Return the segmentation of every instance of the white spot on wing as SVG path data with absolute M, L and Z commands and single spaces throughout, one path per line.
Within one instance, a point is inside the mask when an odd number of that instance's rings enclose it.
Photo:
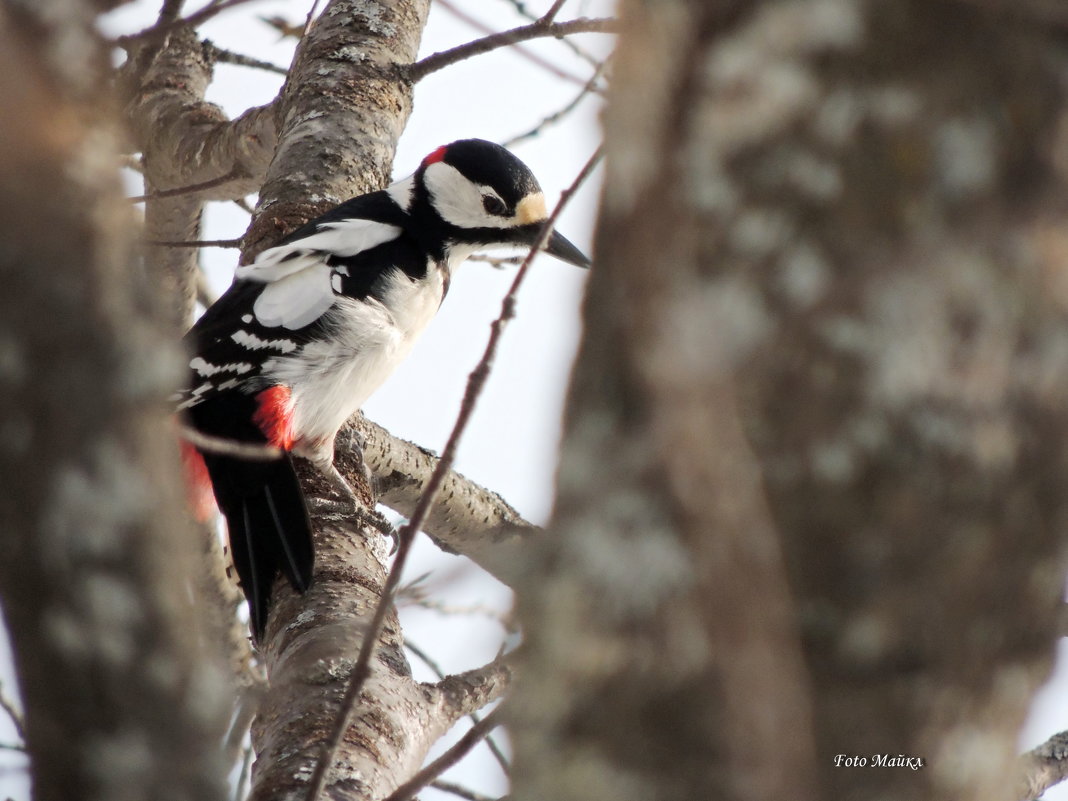
M 243 330 L 237 330 L 231 336 L 234 342 L 248 349 L 253 350 L 273 349 L 286 353 L 291 352 L 297 348 L 297 344 L 293 340 L 282 338 L 269 340 L 261 339 L 251 332 Z
M 194 370 L 198 375 L 208 378 L 216 374 L 232 372 L 241 375 L 245 374 L 253 370 L 253 365 L 245 362 L 224 364 L 225 365 L 215 365 L 198 356 L 193 358 L 189 364 L 190 368 Z

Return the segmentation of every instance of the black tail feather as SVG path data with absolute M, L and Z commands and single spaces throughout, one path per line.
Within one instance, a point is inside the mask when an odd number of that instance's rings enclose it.
M 260 641 L 265 631 L 273 582 L 281 571 L 298 592 L 305 592 L 312 583 L 314 558 L 309 517 L 303 495 L 289 453 L 277 460 L 256 462 L 209 454 L 204 454 L 219 506 L 227 520 L 231 553 L 249 607 L 251 631 L 255 640 Z

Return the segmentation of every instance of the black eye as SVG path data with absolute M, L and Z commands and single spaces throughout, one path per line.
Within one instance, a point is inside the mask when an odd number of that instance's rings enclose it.
M 498 216 L 508 216 L 508 209 L 504 202 L 498 197 L 490 195 L 483 195 L 482 202 L 485 211 L 490 214 Z

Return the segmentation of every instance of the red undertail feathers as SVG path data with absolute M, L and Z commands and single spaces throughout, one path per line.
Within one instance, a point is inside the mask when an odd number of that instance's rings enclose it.
M 269 444 L 287 451 L 292 449 L 295 439 L 292 424 L 292 414 L 291 393 L 289 387 L 278 385 L 262 391 L 256 395 L 258 407 L 253 416 L 253 420 L 267 438 Z

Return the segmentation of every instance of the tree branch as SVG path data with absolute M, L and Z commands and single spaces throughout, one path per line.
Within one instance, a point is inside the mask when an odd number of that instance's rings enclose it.
M 544 23 L 540 21 L 482 38 L 451 49 L 435 53 L 407 67 L 405 71 L 407 78 L 414 83 L 434 72 L 465 59 L 524 41 L 546 37 L 561 37 L 572 34 L 589 32 L 614 33 L 619 29 L 616 20 L 609 18 L 599 18 L 593 19 L 581 18 L 561 23 Z
M 505 654 L 485 665 L 475 669 L 443 678 L 436 686 L 442 694 L 448 719 L 453 722 L 466 715 L 472 715 L 490 703 L 500 699 L 512 681 L 514 673 L 510 658 Z
M 224 0 L 220 2 L 210 2 L 198 11 L 184 18 L 178 19 L 170 17 L 165 18 L 163 13 L 157 23 L 136 33 L 117 37 L 114 43 L 118 46 L 128 50 L 138 44 L 156 43 L 164 40 L 167 35 L 180 28 L 194 28 L 216 16 L 220 13 L 231 8 L 250 2 L 255 0 Z
M 560 40 L 563 45 L 570 50 L 578 57 L 586 61 L 594 67 L 599 63 L 600 59 L 588 52 L 572 40 L 564 38 Z M 508 0 L 519 15 L 531 21 L 537 21 L 540 17 L 529 10 L 521 0 Z
M 545 25 L 551 24 L 567 0 L 556 0 L 546 13 L 536 21 L 540 24 Z
M 232 239 L 206 240 L 185 240 L 179 241 L 157 240 L 146 240 L 145 244 L 151 246 L 158 247 L 181 248 L 188 248 L 195 249 L 208 247 L 225 248 L 240 248 L 243 241 L 242 237 Z
M 163 190 L 158 190 L 129 198 L 130 201 L 135 203 L 194 194 L 221 186 L 236 180 L 248 178 L 241 166 L 236 166 L 231 170 L 223 175 L 197 183 Z
M 1021 770 L 1023 774 L 1018 795 L 1019 801 L 1028 801 L 1039 798 L 1045 791 L 1068 778 L 1068 731 L 1063 731 L 1052 736 L 1044 743 L 1021 756 Z
M 514 52 L 518 55 L 555 76 L 580 85 L 584 83 L 582 78 L 572 73 L 562 69 L 552 62 L 527 48 L 515 44 Z M 437 4 L 448 11 L 454 16 L 481 33 L 491 35 L 497 33 L 496 29 L 482 22 L 449 0 L 436 0 Z
M 263 70 L 277 74 L 284 75 L 288 74 L 288 69 L 275 64 L 221 48 L 209 40 L 204 40 L 203 44 L 210 52 L 217 62 Z
M 512 584 L 523 571 L 523 560 L 520 555 L 525 544 L 541 533 L 540 529 L 527 521 L 501 497 L 458 473 L 449 471 L 443 489 L 424 526 L 425 533 L 444 551 L 466 556 L 506 584 Z M 360 414 L 349 421 L 338 436 L 334 462 L 350 481 L 356 481 L 363 473 L 356 443 L 360 444 L 366 465 L 373 473 L 380 503 L 410 518 L 440 460 L 431 451 L 396 437 Z
M 538 136 L 545 128 L 560 121 L 575 109 L 587 96 L 596 91 L 596 85 L 607 65 L 607 60 L 598 64 L 596 70 L 579 92 L 569 103 L 557 111 L 545 117 L 537 124 L 526 132 L 514 136 L 501 144 L 505 147 L 509 148 L 527 139 Z
M 282 450 L 272 445 L 243 442 L 210 435 L 206 434 L 191 427 L 183 425 L 178 428 L 180 436 L 194 445 L 199 449 L 211 453 L 230 456 L 251 461 L 272 461 L 281 458 L 283 454 Z
M 8 716 L 17 734 L 23 740 L 26 738 L 23 717 L 11 699 L 4 693 L 2 685 L 0 685 L 0 710 L 3 710 Z
M 405 647 L 431 669 L 438 677 L 440 682 L 444 682 L 447 677 L 445 673 L 435 660 L 430 657 L 426 652 L 406 639 Z M 510 774 L 511 768 L 508 759 L 492 737 L 488 735 L 486 739 L 487 746 L 506 775 Z M 468 716 L 475 725 L 482 720 L 475 710 L 468 712 Z M 503 683 L 506 687 L 512 677 L 509 673 L 508 680 Z M 488 703 L 496 698 L 492 698 L 482 704 Z M 481 709 L 480 705 L 475 709 Z
M 500 723 L 500 712 L 496 710 L 471 728 L 457 743 L 438 758 L 418 772 L 414 777 L 397 788 L 385 801 L 407 801 L 437 777 L 456 764 L 468 753 L 495 727 Z

